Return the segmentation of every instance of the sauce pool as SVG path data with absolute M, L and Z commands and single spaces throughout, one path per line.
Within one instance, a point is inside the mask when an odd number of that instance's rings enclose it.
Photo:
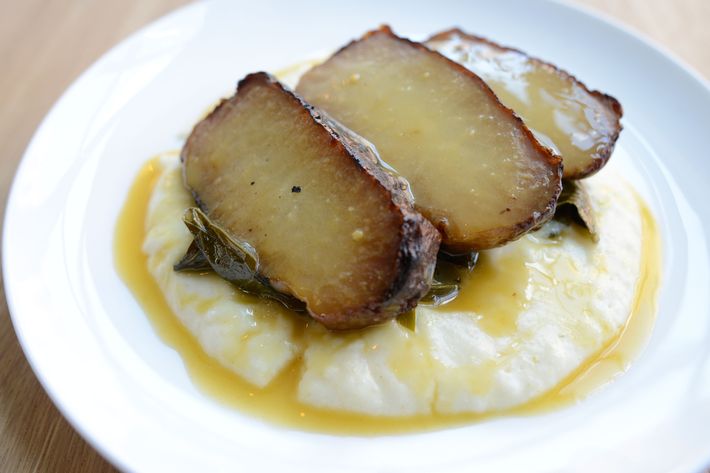
M 645 346 L 654 325 L 656 310 L 656 296 L 660 279 L 660 240 L 653 217 L 639 198 L 643 226 L 641 269 L 632 311 L 620 333 L 596 354 L 592 356 L 553 389 L 538 398 L 514 409 L 484 414 L 431 414 L 408 417 L 378 417 L 317 408 L 299 402 L 296 395 L 300 372 L 299 358 L 265 388 L 255 388 L 208 356 L 170 309 L 161 291 L 147 269 L 147 259 L 142 249 L 145 232 L 144 227 L 149 199 L 161 171 L 157 158 L 147 163 L 141 170 L 131 188 L 117 223 L 114 241 L 115 264 L 119 274 L 136 298 L 161 339 L 179 353 L 192 380 L 207 396 L 255 417 L 295 429 L 336 434 L 374 435 L 425 431 L 468 424 L 491 417 L 536 414 L 573 405 L 623 374 Z M 479 290 L 490 291 L 492 286 L 515 284 L 515 277 L 509 278 L 491 268 L 477 268 L 479 282 L 470 281 L 471 288 L 483 285 Z M 461 304 L 486 298 L 475 297 L 474 289 L 467 289 L 465 284 L 462 292 L 469 292 L 450 304 Z M 492 331 L 507 331 L 512 317 L 507 315 L 498 322 L 490 321 Z M 519 302 L 514 299 L 509 310 L 517 309 Z

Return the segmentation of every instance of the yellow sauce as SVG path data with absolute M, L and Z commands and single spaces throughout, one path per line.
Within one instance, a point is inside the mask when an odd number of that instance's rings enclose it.
M 614 141 L 618 126 L 616 113 L 606 100 L 587 91 L 584 86 L 562 72 L 514 50 L 510 50 L 478 40 L 470 40 L 455 34 L 445 39 L 433 40 L 426 44 L 476 73 L 491 87 L 499 99 L 523 118 L 527 125 L 536 132 L 538 139 L 562 156 L 565 166 L 565 177 L 584 172 L 589 164 L 607 154 Z
M 637 287 L 634 308 L 620 334 L 598 353 L 590 358 L 555 388 L 539 398 L 518 408 L 489 414 L 426 415 L 402 418 L 377 417 L 315 408 L 299 402 L 296 395 L 302 360 L 297 360 L 264 389 L 255 388 L 209 357 L 171 311 L 156 283 L 148 271 L 146 258 L 141 248 L 145 236 L 144 227 L 149 199 L 160 172 L 159 162 L 155 159 L 144 166 L 131 188 L 117 223 L 114 245 L 115 264 L 120 275 L 137 299 L 160 337 L 179 353 L 193 382 L 208 396 L 255 417 L 295 429 L 340 434 L 373 435 L 431 430 L 461 425 L 496 416 L 530 415 L 564 407 L 576 403 L 622 374 L 646 344 L 655 321 L 657 292 L 660 278 L 660 240 L 653 217 L 642 202 L 643 239 L 641 276 Z M 503 310 L 502 321 L 481 321 L 483 326 L 494 334 L 508 331 L 515 322 L 514 315 L 525 301 L 517 291 L 525 285 L 505 274 L 523 273 L 514 269 L 521 263 L 511 260 L 492 266 L 483 261 L 471 281 L 464 281 L 461 299 L 451 302 L 470 309 L 469 304 L 481 311 L 495 303 L 496 310 Z M 511 297 L 488 301 L 483 296 L 494 291 Z
M 525 290 L 528 283 L 528 272 L 524 261 L 511 255 L 500 259 L 493 264 L 487 260 L 487 256 L 484 252 L 480 256 L 475 269 L 468 277 L 462 281 L 460 293 L 456 299 L 440 307 L 439 310 L 455 312 L 475 312 L 478 316 L 478 323 L 485 332 L 492 336 L 501 336 L 510 334 L 516 330 L 518 314 L 522 312 L 526 305 Z

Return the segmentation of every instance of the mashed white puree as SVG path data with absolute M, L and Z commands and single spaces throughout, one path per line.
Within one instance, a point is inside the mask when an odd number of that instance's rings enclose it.
M 227 368 L 257 386 L 264 387 L 292 362 L 300 361 L 301 376 L 297 396 L 304 404 L 367 414 L 395 416 L 432 413 L 488 412 L 521 405 L 555 387 L 585 360 L 600 350 L 620 331 L 632 309 L 641 260 L 641 213 L 636 199 L 623 180 L 606 171 L 587 180 L 597 218 L 600 240 L 595 245 L 582 229 L 553 222 L 515 242 L 481 254 L 490 268 L 514 268 L 515 275 L 501 277 L 501 282 L 475 294 L 494 302 L 515 288 L 519 311 L 508 317 L 503 325 L 496 320 L 496 303 L 484 304 L 488 313 L 478 313 L 456 304 L 453 309 L 418 306 L 415 333 L 394 322 L 356 332 L 343 334 L 331 333 L 315 322 L 304 328 L 299 316 L 280 310 L 260 311 L 268 303 L 243 295 L 216 276 L 178 273 L 171 269 L 192 240 L 182 221 L 183 210 L 194 203 L 183 186 L 178 157 L 163 157 L 163 170 L 150 201 L 143 249 L 148 256 L 149 270 L 158 283 L 173 311 L 206 351 Z M 522 281 L 520 288 L 505 284 L 508 279 Z M 467 286 L 463 287 L 462 298 L 465 302 Z

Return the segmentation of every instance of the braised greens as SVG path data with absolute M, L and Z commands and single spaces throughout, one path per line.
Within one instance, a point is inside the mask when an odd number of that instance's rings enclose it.
M 183 217 L 183 221 L 194 238 L 185 255 L 173 268 L 177 271 L 204 271 L 210 269 L 245 292 L 251 294 L 278 301 L 288 308 L 295 311 L 305 311 L 304 303 L 292 296 L 278 291 L 270 284 L 269 279 L 258 273 L 259 262 L 257 253 L 249 244 L 235 239 L 214 223 L 198 208 L 188 208 Z

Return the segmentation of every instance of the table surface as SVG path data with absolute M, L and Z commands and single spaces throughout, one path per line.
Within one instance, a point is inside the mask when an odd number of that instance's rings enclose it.
M 83 0 L 26 0 L 22 2 L 0 0 L 0 62 L 3 66 L 0 81 L 0 142 L 4 146 L 0 161 L 0 209 L 4 209 L 8 190 L 16 167 L 34 130 L 50 107 L 68 85 L 106 50 L 143 25 L 184 4 L 186 0 L 105 0 L 98 2 Z M 102 472 L 115 470 L 82 439 L 62 417 L 42 389 L 25 359 L 11 325 L 3 290 L 0 299 L 0 472 Z M 710 79 L 710 54 L 706 51 L 710 41 L 710 29 L 705 25 L 710 19 L 710 2 L 706 0 L 575 0 L 575 2 L 619 20 L 667 49 L 706 77 Z

